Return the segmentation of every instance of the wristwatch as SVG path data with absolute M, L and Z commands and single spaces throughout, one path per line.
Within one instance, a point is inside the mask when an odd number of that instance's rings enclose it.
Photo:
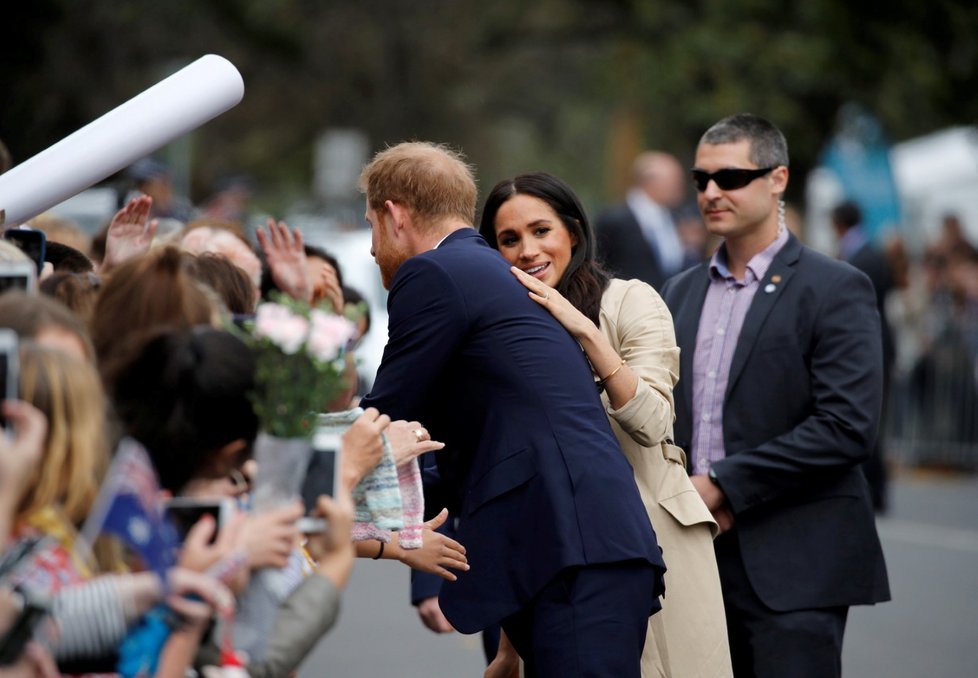
M 708 477 L 711 482 L 715 485 L 719 487 L 718 479 L 714 468 L 711 467 L 708 472 Z

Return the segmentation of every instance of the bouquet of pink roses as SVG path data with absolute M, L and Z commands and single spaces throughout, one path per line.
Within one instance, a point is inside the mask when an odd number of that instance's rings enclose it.
M 316 417 L 345 387 L 343 380 L 346 348 L 355 335 L 355 324 L 346 318 L 282 295 L 259 305 L 254 321 L 245 327 L 250 331 L 249 341 L 256 353 L 256 390 L 252 395 L 252 402 L 263 431 L 273 436 L 284 438 L 311 437 L 315 429 Z

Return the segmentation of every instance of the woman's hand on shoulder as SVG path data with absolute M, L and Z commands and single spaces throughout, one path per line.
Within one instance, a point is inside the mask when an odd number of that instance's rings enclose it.
M 521 270 L 513 265 L 510 270 L 513 274 L 529 291 L 529 297 L 542 306 L 552 314 L 564 328 L 576 338 L 580 339 L 590 333 L 598 331 L 594 323 L 575 307 L 555 289 Z

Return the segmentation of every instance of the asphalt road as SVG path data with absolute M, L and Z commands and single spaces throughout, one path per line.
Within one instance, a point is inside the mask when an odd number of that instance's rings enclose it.
M 913 473 L 902 473 L 892 485 L 890 512 L 877 521 L 888 564 L 893 602 L 851 610 L 844 653 L 844 675 L 849 678 L 978 678 L 978 477 Z M 479 639 L 457 634 L 438 636 L 423 628 L 408 600 L 408 571 L 398 563 L 359 561 L 355 569 L 338 626 L 319 645 L 303 667 L 299 678 L 464 678 L 481 676 L 483 665 Z

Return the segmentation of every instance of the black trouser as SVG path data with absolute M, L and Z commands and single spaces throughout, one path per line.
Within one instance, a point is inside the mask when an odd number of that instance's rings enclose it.
M 727 627 L 735 678 L 838 678 L 841 674 L 841 654 L 848 607 L 835 607 L 778 612 L 766 607 L 755 593 L 743 565 L 735 534 L 728 533 L 717 538 L 715 544 L 726 613 Z

